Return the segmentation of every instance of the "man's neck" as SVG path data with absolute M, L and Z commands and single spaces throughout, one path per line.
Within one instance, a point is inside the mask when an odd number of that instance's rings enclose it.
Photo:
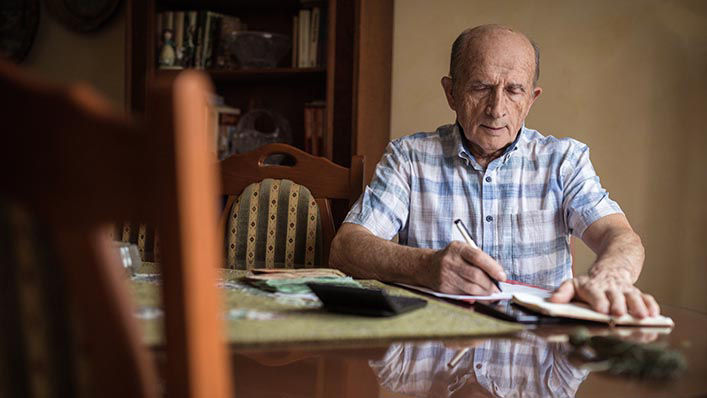
M 485 169 L 492 161 L 502 156 L 506 150 L 513 143 L 510 143 L 504 147 L 496 151 L 492 152 L 486 152 L 479 146 L 468 140 L 462 132 L 462 138 L 465 145 L 480 166 Z
M 517 141 L 521 131 L 519 130 L 514 141 L 496 151 L 490 152 L 486 152 L 478 145 L 468 140 L 465 135 L 463 129 L 459 123 L 457 123 L 463 143 L 480 166 L 484 169 L 494 160 L 502 156 L 509 147 Z
M 474 157 L 479 165 L 485 169 L 492 161 L 498 158 L 503 155 L 506 149 L 510 144 L 496 151 L 489 153 L 484 152 L 480 147 L 470 142 L 469 148 L 471 153 Z

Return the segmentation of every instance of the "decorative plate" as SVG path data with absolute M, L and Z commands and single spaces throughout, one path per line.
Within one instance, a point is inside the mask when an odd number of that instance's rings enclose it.
M 80 32 L 87 32 L 95 30 L 98 28 L 111 17 L 119 4 L 121 0 L 45 0 L 48 11 L 58 20 L 70 29 Z
M 32 45 L 37 30 L 39 18 L 39 4 L 38 0 L 2 0 L 0 3 L 0 57 L 6 58 L 16 63 L 20 62 L 24 59 Z

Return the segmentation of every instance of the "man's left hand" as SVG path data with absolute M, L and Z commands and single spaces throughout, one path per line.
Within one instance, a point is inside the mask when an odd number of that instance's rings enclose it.
M 550 301 L 558 303 L 565 303 L 577 299 L 590 304 L 593 309 L 602 313 L 610 313 L 616 316 L 620 316 L 628 313 L 641 319 L 647 316 L 656 316 L 660 314 L 660 309 L 656 301 L 651 295 L 643 293 L 619 272 L 614 272 L 607 270 L 590 275 L 583 275 L 564 281 L 551 297 Z

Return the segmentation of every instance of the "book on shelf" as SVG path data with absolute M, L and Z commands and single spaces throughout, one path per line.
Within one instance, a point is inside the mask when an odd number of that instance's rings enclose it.
M 325 62 L 326 44 L 326 34 L 327 26 L 325 10 L 318 6 L 321 2 L 300 1 L 302 8 L 298 11 L 297 15 L 293 16 L 292 53 L 293 58 L 292 63 L 293 67 L 299 67 L 303 68 L 323 66 Z
M 298 58 L 299 42 L 298 44 L 299 38 L 299 15 L 293 16 L 292 40 L 292 67 L 298 67 L 298 62 L 299 56 Z
M 217 154 L 219 161 L 231 155 L 231 139 L 241 115 L 241 110 L 224 104 L 223 98 L 217 95 L 211 95 L 208 101 L 207 128 L 209 135 L 210 146 L 213 152 Z
M 320 156 L 324 155 L 324 149 L 323 144 L 326 127 L 326 103 L 323 101 L 311 101 L 313 102 L 306 103 L 304 109 L 304 150 L 314 155 Z
M 198 20 L 196 11 L 186 11 L 184 14 L 184 28 L 185 30 L 183 42 L 182 61 L 182 65 L 186 67 L 192 67 L 194 64 L 198 28 L 197 30 L 197 22 Z
M 298 22 L 299 22 L 298 47 L 298 67 L 308 67 L 309 65 L 310 29 L 310 21 L 311 11 L 308 9 L 303 9 L 299 11 Z
M 308 67 L 315 67 L 317 64 L 318 42 L 319 36 L 320 10 L 318 7 L 314 7 L 311 12 L 310 33 L 309 52 Z
M 174 37 L 176 56 L 176 61 L 178 65 L 182 65 L 183 52 L 184 36 L 184 11 L 174 11 Z

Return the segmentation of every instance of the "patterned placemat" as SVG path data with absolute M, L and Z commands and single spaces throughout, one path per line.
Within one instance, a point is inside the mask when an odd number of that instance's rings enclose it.
M 427 307 L 391 318 L 375 318 L 327 313 L 321 310 L 319 302 L 305 295 L 286 295 L 265 292 L 245 284 L 239 280 L 246 272 L 238 270 L 223 270 L 219 284 L 225 295 L 226 310 L 224 314 L 227 324 L 227 338 L 232 345 L 254 347 L 265 345 L 271 346 L 280 343 L 318 343 L 327 342 L 386 341 L 400 339 L 425 339 L 483 336 L 516 332 L 523 329 L 519 325 L 497 320 L 448 303 L 429 299 Z M 163 341 L 162 325 L 163 317 L 159 296 L 160 279 L 158 274 L 138 274 L 132 277 L 132 286 L 137 304 L 136 316 L 141 320 L 146 344 L 160 346 Z M 360 281 L 365 286 L 382 288 L 392 294 L 410 296 L 418 296 L 404 289 L 386 285 L 376 281 Z

